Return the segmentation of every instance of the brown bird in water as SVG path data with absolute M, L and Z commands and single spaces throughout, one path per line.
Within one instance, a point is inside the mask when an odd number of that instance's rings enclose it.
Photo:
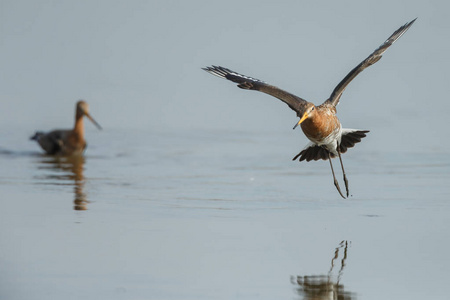
M 82 155 L 87 145 L 84 136 L 84 127 L 83 116 L 88 117 L 98 129 L 102 129 L 100 125 L 90 116 L 88 103 L 82 100 L 77 102 L 76 107 L 75 124 L 73 130 L 54 130 L 47 133 L 41 132 L 37 132 L 29 139 L 36 140 L 45 152 L 50 155 Z
M 377 62 L 385 51 L 410 28 L 416 19 L 402 26 L 397 30 L 381 45 L 377 49 L 358 65 L 348 73 L 346 77 L 337 85 L 327 100 L 323 104 L 316 106 L 312 103 L 269 84 L 257 79 L 242 75 L 224 67 L 216 66 L 202 68 L 206 71 L 216 76 L 238 83 L 238 87 L 243 89 L 260 91 L 275 97 L 286 103 L 291 109 L 295 111 L 300 119 L 294 127 L 294 129 L 300 124 L 305 135 L 311 142 L 298 154 L 292 159 L 302 161 L 321 160 L 329 160 L 332 172 L 334 183 L 340 195 L 345 198 L 336 179 L 331 159 L 337 156 L 339 157 L 346 189 L 346 195 L 349 196 L 348 182 L 343 165 L 341 157 L 341 153 L 345 153 L 347 149 L 352 147 L 363 139 L 369 131 L 367 130 L 350 129 L 342 128 L 341 124 L 336 115 L 336 107 L 343 92 L 349 83 L 361 72 L 366 68 Z

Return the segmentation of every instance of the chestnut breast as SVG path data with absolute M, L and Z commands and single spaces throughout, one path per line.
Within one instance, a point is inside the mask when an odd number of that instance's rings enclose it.
M 322 105 L 317 107 L 314 115 L 302 122 L 301 127 L 304 133 L 310 140 L 315 141 L 320 141 L 324 139 L 335 132 L 340 127 L 340 123 L 338 119 L 335 114 L 336 110 L 334 106 L 330 105 Z

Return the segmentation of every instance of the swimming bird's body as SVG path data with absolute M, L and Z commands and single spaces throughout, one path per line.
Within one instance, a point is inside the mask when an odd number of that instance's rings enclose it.
M 381 58 L 386 49 L 405 33 L 416 19 L 402 26 L 396 31 L 379 47 L 370 55 L 351 71 L 336 87 L 329 98 L 323 104 L 316 106 L 312 103 L 269 84 L 257 79 L 240 74 L 223 67 L 217 66 L 202 68 L 208 72 L 219 77 L 238 83 L 238 87 L 243 89 L 260 91 L 275 97 L 284 102 L 293 110 L 295 111 L 300 119 L 294 127 L 301 125 L 302 130 L 307 138 L 311 141 L 302 151 L 293 158 L 293 160 L 305 161 L 317 160 L 321 159 L 325 160 L 329 159 L 335 186 L 342 197 L 345 198 L 341 191 L 335 176 L 332 164 L 331 159 L 337 156 L 339 157 L 345 183 L 347 198 L 349 194 L 348 182 L 343 165 L 341 157 L 341 153 L 345 153 L 347 149 L 352 147 L 362 139 L 370 131 L 366 130 L 352 129 L 342 128 L 341 124 L 336 115 L 336 107 L 343 92 L 348 84 L 361 72 L 366 68 L 375 63 Z
M 37 132 L 29 139 L 36 140 L 43 150 L 50 155 L 82 155 L 87 145 L 84 136 L 84 127 L 83 116 L 87 117 L 100 129 L 101 129 L 100 125 L 90 116 L 88 104 L 84 101 L 81 100 L 77 102 L 76 108 L 75 123 L 73 130 L 54 130 L 47 133 L 41 132 Z

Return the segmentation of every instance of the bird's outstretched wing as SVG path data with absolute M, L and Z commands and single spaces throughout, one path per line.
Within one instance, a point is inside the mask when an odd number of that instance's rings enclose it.
M 292 110 L 296 111 L 299 116 L 303 115 L 304 108 L 308 102 L 305 100 L 276 87 L 268 84 L 260 80 L 243 75 L 235 72 L 229 69 L 219 66 L 214 66 L 210 67 L 202 68 L 202 69 L 216 76 L 238 83 L 238 87 L 243 89 L 254 90 L 260 91 L 270 95 L 279 99 L 287 104 Z
M 361 72 L 366 68 L 377 62 L 377 61 L 381 59 L 383 53 L 410 28 L 417 18 L 402 26 L 397 30 L 381 45 L 370 55 L 363 61 L 348 73 L 346 77 L 339 83 L 333 91 L 330 97 L 326 102 L 330 103 L 335 106 L 339 103 L 339 100 L 343 92 L 349 83 Z

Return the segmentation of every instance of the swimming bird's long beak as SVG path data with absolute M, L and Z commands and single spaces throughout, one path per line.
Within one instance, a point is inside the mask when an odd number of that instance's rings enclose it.
M 89 119 L 100 131 L 102 128 L 90 115 L 90 114 L 85 112 L 86 117 L 89 118 Z
M 299 125 L 306 119 L 308 118 L 308 114 L 306 113 L 304 113 L 302 117 L 298 122 L 293 128 L 294 129 Z

